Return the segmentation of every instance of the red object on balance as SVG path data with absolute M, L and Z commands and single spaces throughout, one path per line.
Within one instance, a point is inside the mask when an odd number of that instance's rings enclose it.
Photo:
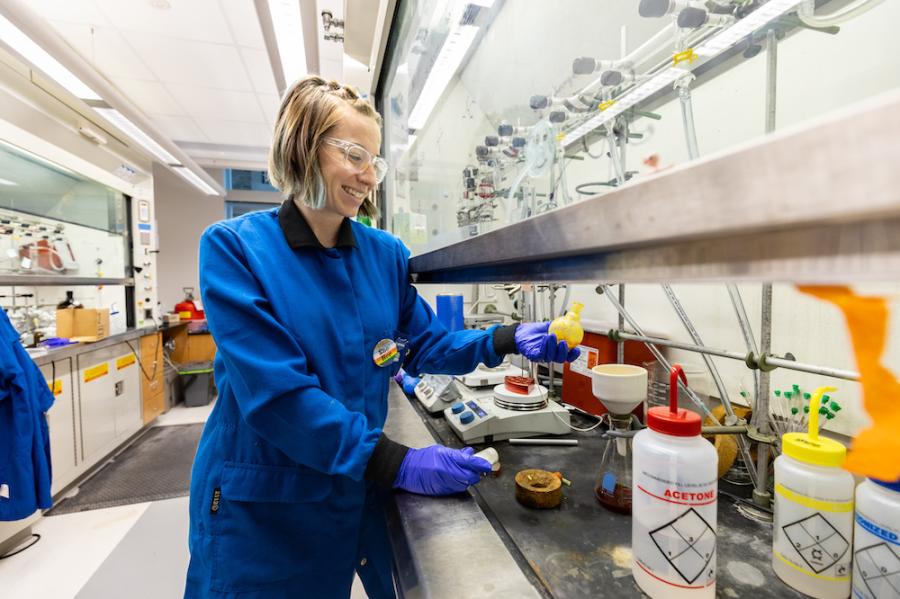
M 511 392 L 524 395 L 528 395 L 532 390 L 534 385 L 534 381 L 531 377 L 507 375 L 504 380 L 505 388 Z

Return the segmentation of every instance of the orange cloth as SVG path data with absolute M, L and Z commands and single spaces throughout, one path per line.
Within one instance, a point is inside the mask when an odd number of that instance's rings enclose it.
M 864 406 L 874 425 L 858 433 L 842 467 L 857 474 L 888 481 L 900 480 L 900 384 L 893 373 L 879 362 L 885 348 L 888 325 L 888 307 L 884 298 L 857 296 L 849 287 L 831 286 L 798 286 L 800 291 L 836 305 L 844 313 L 851 336 L 862 385 Z

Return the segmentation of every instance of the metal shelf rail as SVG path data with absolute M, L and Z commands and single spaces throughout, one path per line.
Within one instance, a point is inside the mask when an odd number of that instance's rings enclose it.
M 113 285 L 134 286 L 134 281 L 132 277 L 118 278 L 80 277 L 57 275 L 0 275 L 0 286 L 64 286 L 69 285 L 76 286 Z

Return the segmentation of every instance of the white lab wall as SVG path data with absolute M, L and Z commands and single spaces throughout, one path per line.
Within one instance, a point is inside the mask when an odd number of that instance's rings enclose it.
M 159 298 L 162 305 L 162 312 L 171 312 L 184 296 L 183 287 L 195 288 L 195 298 L 199 299 L 199 241 L 203 232 L 209 225 L 225 219 L 225 204 L 226 198 L 206 195 L 167 168 L 154 164 L 154 191 L 160 239 L 158 259 Z M 232 191 L 228 194 L 227 199 L 236 201 L 259 202 L 280 202 L 280 195 L 268 192 Z M 223 180 L 223 171 L 210 169 L 208 173 L 221 184 Z
M 429 234 L 438 226 L 445 231 L 455 220 L 456 201 L 461 191 L 461 168 L 474 160 L 474 147 L 504 119 L 516 123 L 531 93 L 549 93 L 548 89 L 523 90 L 520 79 L 544 86 L 548 68 L 555 84 L 569 75 L 571 60 L 577 55 L 609 56 L 610 42 L 597 35 L 597 50 L 591 51 L 591 36 L 571 34 L 551 25 L 559 19 L 560 3 L 529 4 L 527 11 L 519 2 L 507 2 L 459 78 L 455 78 L 417 142 L 416 151 L 422 160 L 420 182 L 411 186 L 412 209 L 427 213 Z M 778 60 L 777 129 L 786 128 L 900 85 L 900 38 L 891 29 L 900 19 L 900 2 L 887 2 L 845 25 L 837 36 L 805 31 L 780 42 Z M 765 52 L 692 91 L 697 134 L 702 157 L 719 152 L 765 133 Z M 773 317 L 773 352 L 792 352 L 799 361 L 849 370 L 857 370 L 842 316 L 835 308 L 801 294 L 788 284 L 775 285 Z M 707 345 L 744 352 L 745 346 L 724 285 L 681 285 L 674 287 Z M 678 101 L 657 108 L 662 121 L 637 121 L 636 130 L 654 129 L 646 141 L 629 145 L 627 170 L 647 171 L 641 160 L 658 153 L 662 168 L 688 160 Z M 834 384 L 844 409 L 831 428 L 839 433 L 854 434 L 868 421 L 862 408 L 858 383 L 777 370 L 772 375 L 772 389 L 784 389 L 796 382 L 807 391 L 824 384 Z M 629 285 L 625 304 L 642 327 L 668 332 L 671 338 L 691 342 L 658 285 Z M 567 172 L 570 195 L 575 196 L 574 185 L 589 181 L 606 181 L 613 176 L 608 159 L 572 161 Z M 616 316 L 609 302 L 595 293 L 593 285 L 575 285 L 571 297 L 586 303 L 585 318 L 615 321 Z M 739 362 L 714 358 L 733 399 L 742 387 L 751 389 L 751 372 Z M 758 341 L 760 317 L 760 284 L 741 284 L 741 290 Z M 900 374 L 897 318 L 891 323 L 892 343 L 883 362 Z M 859 292 L 877 292 L 897 297 L 900 284 L 857 286 Z M 699 355 L 671 350 L 671 358 L 701 364 Z M 521 44 L 523 29 L 536 37 L 534 45 Z M 516 53 L 499 52 L 504 43 L 515 47 Z M 537 182 L 539 191 L 546 191 L 547 182 Z M 605 9 L 593 8 L 584 14 L 594 14 Z M 644 39 L 637 37 L 629 49 Z M 591 151 L 601 153 L 599 143 Z

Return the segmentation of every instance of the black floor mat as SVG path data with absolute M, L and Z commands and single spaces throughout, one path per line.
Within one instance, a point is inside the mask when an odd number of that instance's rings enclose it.
M 97 474 L 81 485 L 77 495 L 63 500 L 51 509 L 48 515 L 57 515 L 165 499 L 188 495 L 189 491 L 192 464 L 203 428 L 203 423 L 154 427 L 100 470 Z

